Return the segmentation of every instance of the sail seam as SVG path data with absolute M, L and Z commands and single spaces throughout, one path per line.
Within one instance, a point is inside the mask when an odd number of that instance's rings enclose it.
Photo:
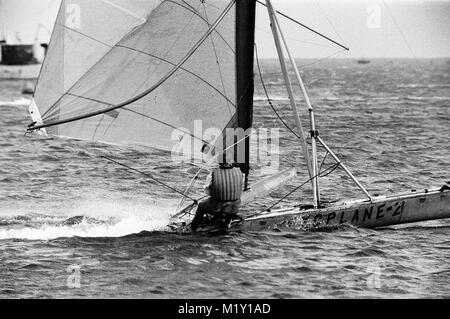
M 209 26 L 209 22 L 193 7 L 189 4 L 182 0 L 188 7 L 186 7 L 172 0 L 166 0 L 167 2 L 171 2 L 185 9 L 190 11 L 206 22 Z M 225 39 L 222 35 L 221 33 L 216 30 L 214 30 L 214 33 L 217 33 L 219 36 L 230 49 L 235 55 L 235 51 L 233 48 Z
M 192 137 L 197 139 L 210 146 L 215 146 L 210 143 L 198 137 L 197 137 L 189 132 L 181 129 L 171 124 L 155 118 L 137 111 L 124 107 L 122 107 L 122 109 L 147 118 L 174 129 L 182 132 Z M 109 103 L 105 102 L 91 98 L 87 97 L 80 96 L 73 94 L 67 94 L 75 97 L 92 101 L 98 103 L 106 105 L 112 105 Z M 103 114 L 103 115 L 107 112 L 101 114 Z
M 105 105 L 112 106 L 113 104 L 109 102 L 103 101 L 96 99 L 84 96 L 78 95 L 73 93 L 67 92 L 65 95 L 87 100 Z M 199 76 L 192 72 L 183 68 L 179 68 L 185 71 L 190 74 L 200 79 L 201 80 L 220 94 L 229 102 L 235 107 L 236 107 L 231 101 L 216 88 L 211 84 Z M 161 60 L 172 65 L 176 65 L 175 64 L 162 58 L 152 55 L 142 51 L 127 47 L 121 45 L 118 47 L 122 47 L 125 48 L 145 54 Z
M 171 51 L 173 47 L 175 47 L 178 42 L 182 37 L 183 34 L 187 28 L 191 25 L 192 21 L 196 15 L 195 16 L 195 12 L 189 19 L 189 21 L 187 22 L 179 33 L 177 37 L 173 42 L 167 49 L 165 52 L 164 56 L 166 57 Z M 145 81 L 142 81 L 142 84 L 138 86 L 134 92 L 132 93 L 135 95 L 144 87 L 147 81 L 151 76 L 150 68 L 153 66 L 149 63 L 147 68 L 147 72 L 150 75 L 146 77 Z M 161 61 L 153 68 L 153 72 L 160 67 L 162 61 Z M 133 49 L 129 47 L 122 45 L 119 43 L 115 46 L 120 46 L 126 48 Z M 164 3 L 169 3 L 169 2 L 173 4 L 173 1 L 165 0 Z M 136 52 L 139 52 L 141 50 L 135 49 Z M 140 52 L 144 53 L 144 50 Z
M 237 106 L 223 93 L 220 90 L 197 74 L 182 67 L 180 67 L 180 70 L 182 70 L 194 76 L 199 79 L 212 88 L 223 97 L 226 101 L 230 103 L 235 107 Z M 117 45 L 117 47 L 121 47 L 127 49 L 140 53 L 144 54 L 149 56 L 160 60 L 169 64 L 173 66 L 177 65 L 176 64 L 165 59 L 149 53 L 144 51 L 129 47 L 122 45 Z
M 93 38 L 93 37 L 88 35 L 84 33 L 69 27 L 63 24 L 57 23 L 55 24 L 58 25 L 68 30 L 81 35 L 89 39 L 104 45 L 105 46 L 110 47 L 108 48 L 112 48 L 115 46 L 111 46 L 111 45 L 97 39 Z
M 167 126 L 173 129 L 184 133 L 185 134 L 190 136 L 201 141 L 202 142 L 209 145 L 210 146 L 214 147 L 215 146 L 201 138 L 196 136 L 188 131 L 186 131 L 171 124 L 155 118 L 137 111 L 129 109 L 130 108 L 123 107 L 122 109 L 141 116 L 147 118 L 156 122 Z

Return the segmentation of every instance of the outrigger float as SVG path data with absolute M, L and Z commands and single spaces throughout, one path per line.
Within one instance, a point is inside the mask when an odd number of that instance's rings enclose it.
M 316 209 L 301 207 L 279 209 L 262 213 L 236 221 L 232 222 L 229 229 L 235 229 L 251 231 L 269 229 L 282 226 L 298 229 L 320 229 L 333 228 L 343 225 L 352 225 L 363 228 L 375 228 L 433 220 L 450 218 L 450 187 L 445 185 L 440 188 L 395 195 L 377 196 L 370 200 L 364 199 L 333 204 L 332 206 Z

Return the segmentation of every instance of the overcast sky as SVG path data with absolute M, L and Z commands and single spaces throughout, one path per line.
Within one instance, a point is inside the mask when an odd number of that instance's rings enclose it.
M 450 57 L 450 1 L 414 0 L 390 0 L 380 1 L 350 0 L 271 0 L 278 10 L 284 12 L 305 24 L 350 47 L 350 52 L 344 52 L 339 48 L 294 24 L 280 17 L 283 29 L 295 56 L 302 57 L 318 58 L 331 56 L 338 57 L 405 57 L 409 58 L 432 57 Z M 259 5 L 257 21 L 257 43 L 259 47 L 260 57 L 275 57 L 276 53 L 268 24 L 267 11 Z
M 325 40 L 280 17 L 280 21 L 293 53 L 297 57 L 319 58 L 332 57 L 350 58 L 395 57 L 419 58 L 424 57 L 450 57 L 450 1 L 424 0 L 375 0 L 371 1 L 361 0 L 271 0 L 276 8 L 303 23 L 350 47 L 350 52 L 346 52 Z M 21 29 L 21 38 L 32 42 L 36 34 L 36 22 L 46 25 L 53 25 L 50 17 L 55 15 L 58 7 L 59 0 L 0 0 L 1 9 L 0 16 L 0 28 L 7 26 L 11 29 Z M 270 58 L 277 56 L 271 33 L 266 9 L 258 4 L 256 40 L 260 57 Z M 48 26 L 39 30 L 43 38 L 49 38 Z M 22 19 L 26 15 L 33 16 L 33 19 Z

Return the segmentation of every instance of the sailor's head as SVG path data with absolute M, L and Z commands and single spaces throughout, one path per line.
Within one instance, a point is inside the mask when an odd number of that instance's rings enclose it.
M 229 169 L 233 168 L 233 165 L 228 163 L 220 163 L 219 166 L 220 169 Z

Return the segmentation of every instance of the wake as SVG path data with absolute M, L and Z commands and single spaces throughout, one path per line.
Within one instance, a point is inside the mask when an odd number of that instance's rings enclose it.
M 73 208 L 66 207 L 49 215 L 41 213 L 26 215 L 18 215 L 10 211 L 7 217 L 0 218 L 0 240 L 12 239 L 35 240 L 49 240 L 59 238 L 82 237 L 92 238 L 99 237 L 121 237 L 142 232 L 166 231 L 170 222 L 170 215 L 174 212 L 176 205 L 152 204 L 153 205 L 138 204 L 131 202 L 120 202 L 97 201 L 83 203 Z M 61 212 L 69 212 L 65 214 Z
M 31 102 L 31 100 L 26 98 L 22 98 L 12 101 L 0 101 L 0 107 L 10 106 L 29 106 Z

